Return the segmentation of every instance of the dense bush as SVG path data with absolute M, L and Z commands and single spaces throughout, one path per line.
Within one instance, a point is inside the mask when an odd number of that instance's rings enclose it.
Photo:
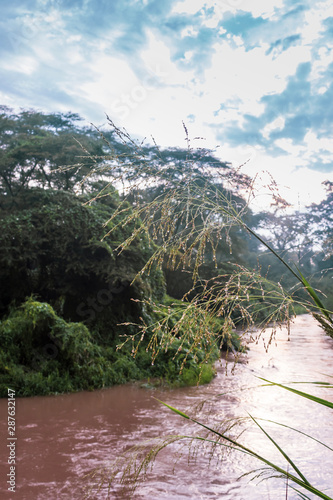
M 1 354 L 1 395 L 5 396 L 7 386 L 14 387 L 18 395 L 44 394 L 82 389 L 86 389 L 97 384 L 94 376 L 99 367 L 108 370 L 112 367 L 107 366 L 103 358 L 101 349 L 92 342 L 91 335 L 87 328 L 81 323 L 69 323 L 56 315 L 50 304 L 38 302 L 30 298 L 18 309 L 14 309 L 8 317 L 0 323 L 0 334 L 1 344 L 4 348 Z M 99 386 L 103 385 L 103 379 L 100 375 Z M 79 376 L 84 370 L 84 377 Z M 101 369 L 99 375 L 104 371 Z
M 128 348 L 117 353 L 112 347 L 105 348 L 100 345 L 84 324 L 67 322 L 56 314 L 53 308 L 48 304 L 29 298 L 21 307 L 12 309 L 8 317 L 0 322 L 0 343 L 3 347 L 0 356 L 0 396 L 5 397 L 9 386 L 15 389 L 17 396 L 42 395 L 100 388 L 133 380 L 148 378 L 163 379 L 173 385 L 192 385 L 198 382 L 205 383 L 213 379 L 212 356 L 209 364 L 205 365 L 202 374 L 192 354 L 189 358 L 181 375 L 179 371 L 183 357 L 173 359 L 178 347 L 176 343 L 171 351 L 161 356 L 157 365 L 152 366 L 150 354 L 146 352 L 146 343 L 141 346 L 134 360 Z M 196 349 L 196 356 L 203 360 L 203 353 Z

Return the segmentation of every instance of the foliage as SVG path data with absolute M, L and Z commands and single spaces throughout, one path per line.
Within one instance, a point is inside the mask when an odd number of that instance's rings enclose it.
M 158 366 L 152 367 L 150 357 L 146 355 L 149 338 L 140 346 L 133 361 L 130 351 L 116 352 L 116 346 L 122 334 L 134 332 L 135 323 L 140 317 L 149 325 L 156 320 L 152 305 L 153 301 L 163 301 L 165 286 L 162 271 L 152 265 L 149 276 L 136 277 L 156 247 L 145 233 L 131 239 L 131 247 L 119 252 L 117 247 L 141 227 L 140 220 L 135 217 L 129 222 L 124 223 L 123 209 L 129 214 L 132 207 L 125 201 L 121 202 L 122 210 L 117 210 L 120 201 L 117 193 L 106 180 L 95 182 L 94 176 L 82 177 L 99 159 L 95 155 L 85 158 L 86 164 L 63 170 L 61 166 L 67 146 L 75 134 L 84 148 L 95 144 L 96 134 L 91 131 L 77 128 L 78 117 L 74 115 L 45 115 L 33 112 L 24 112 L 14 116 L 9 109 L 3 109 L 1 120 L 3 136 L 3 151 L 6 156 L 1 159 L 3 186 L 0 217 L 0 243 L 2 250 L 0 261 L 1 285 L 0 316 L 5 317 L 12 307 L 13 314 L 31 294 L 54 309 L 56 315 L 65 322 L 82 321 L 89 327 L 92 344 L 108 353 L 88 368 L 92 378 L 79 375 L 92 388 L 144 377 L 164 378 L 171 384 L 181 385 L 209 381 L 215 375 L 211 364 L 219 352 L 212 345 L 212 356 L 205 357 L 196 343 L 181 344 L 191 354 L 175 359 L 178 348 L 165 353 Z M 81 387 L 76 373 L 60 373 L 57 361 L 46 363 L 49 371 L 47 387 L 43 371 L 28 372 L 24 395 L 75 390 Z M 83 190 L 82 180 L 86 186 L 103 188 L 103 196 L 94 198 L 73 195 L 70 191 L 80 185 Z M 29 359 L 13 359 L 13 373 L 22 374 L 29 366 Z M 121 144 L 117 144 L 115 150 L 125 158 L 127 154 Z M 113 136 L 108 134 L 108 149 L 114 145 Z M 240 347 L 233 335 L 233 346 Z M 65 161 L 74 160 L 76 148 L 72 156 Z M 111 214 L 116 212 L 115 216 L 105 224 Z M 107 230 L 110 234 L 101 241 Z M 108 368 L 111 361 L 116 368 Z
M 72 113 L 60 114 L 47 114 L 35 111 L 22 111 L 16 115 L 11 108 L 0 106 L 0 194 L 12 200 L 28 187 L 35 186 L 67 190 L 72 190 L 82 182 L 92 166 L 96 164 L 96 159 L 105 152 L 94 130 L 82 126 L 81 119 L 78 115 Z M 75 165 L 75 168 L 68 169 L 68 165 Z
M 322 248 L 324 255 L 324 260 L 328 260 L 333 254 L 333 183 L 329 181 L 326 181 L 322 184 L 326 185 L 327 197 L 318 204 L 317 205 L 313 204 L 310 207 L 310 216 L 315 227 L 314 237 L 322 242 Z
M 192 286 L 181 296 L 186 312 L 181 319 L 185 332 L 191 332 L 190 318 L 202 313 L 224 318 L 225 329 L 229 329 L 238 320 L 250 327 L 260 320 L 263 328 L 270 322 L 288 321 L 289 317 L 296 312 L 294 305 L 300 302 L 308 309 L 313 307 L 333 327 L 330 312 L 323 303 L 319 295 L 306 279 L 303 270 L 296 268 L 251 226 L 252 219 L 244 199 L 237 194 L 241 188 L 243 196 L 251 197 L 251 182 L 247 177 L 231 171 L 227 164 L 214 160 L 211 154 L 205 162 L 207 151 L 202 151 L 201 157 L 192 148 L 185 128 L 188 146 L 187 155 L 180 156 L 182 163 L 171 160 L 163 162 L 163 155 L 157 148 L 154 156 L 140 145 L 131 140 L 127 132 L 119 129 L 110 121 L 115 133 L 132 154 L 133 162 L 128 161 L 128 155 L 121 168 L 126 184 L 126 194 L 108 221 L 113 221 L 117 216 L 122 215 L 122 224 L 132 224 L 135 218 L 143 221 L 119 247 L 120 252 L 128 251 L 134 239 L 145 233 L 157 246 L 137 276 L 143 276 L 156 266 L 162 268 L 176 279 L 183 270 L 192 276 Z M 248 268 L 249 260 L 243 266 L 239 249 L 235 262 L 227 261 L 225 244 L 230 248 L 229 255 L 234 247 L 254 250 L 264 247 L 292 281 L 271 281 L 260 267 Z M 200 328 L 200 338 L 210 349 L 210 328 Z M 153 361 L 157 352 L 168 347 L 170 338 L 162 335 L 162 348 L 152 348 Z M 143 196 L 143 185 L 147 186 L 149 178 L 149 196 Z M 164 324 L 160 322 L 154 329 L 153 333 L 163 330 Z M 141 329 L 143 338 L 147 328 L 143 321 Z M 224 267 L 225 274 L 218 274 L 219 266 Z M 208 279 L 205 275 L 205 264 L 209 266 Z M 128 208 L 127 199 L 132 201 L 134 207 Z M 107 235 L 118 228 L 115 223 Z M 275 203 L 281 199 L 273 192 Z M 241 242 L 235 236 L 240 235 L 240 230 L 242 235 Z
M 332 182 L 325 181 L 327 196 L 319 203 L 308 206 L 305 210 L 287 214 L 281 213 L 277 210 L 273 213 L 260 213 L 259 218 L 258 231 L 264 238 L 284 259 L 295 263 L 304 276 L 311 276 L 312 287 L 319 292 L 329 310 L 333 310 L 332 280 L 333 260 L 332 248 L 333 235 L 332 231 L 333 211 L 333 203 Z M 291 289 L 297 283 L 291 272 L 287 273 L 284 265 L 279 264 L 273 254 L 269 251 L 264 251 L 260 256 L 260 263 L 263 271 L 272 280 L 276 282 L 282 278 L 285 288 Z M 307 296 L 299 290 L 296 295 L 303 299 Z
M 29 295 L 36 294 L 40 300 L 50 302 L 65 319 L 86 321 L 90 328 L 95 328 L 109 341 L 115 338 L 114 331 L 118 323 L 139 317 L 144 312 L 131 299 L 150 297 L 161 298 L 164 293 L 163 275 L 160 271 L 152 272 L 150 280 L 144 277 L 132 287 L 129 286 L 151 251 L 144 238 L 133 242 L 132 248 L 120 256 L 116 252 L 117 241 L 108 238 L 100 242 L 105 231 L 104 224 L 106 217 L 117 204 L 117 194 L 111 191 L 109 198 L 83 207 L 82 203 L 86 200 L 65 192 L 39 189 L 35 188 L 23 192 L 17 199 L 17 206 L 0 211 L 0 243 L 2 250 L 0 258 L 0 271 L 2 278 L 0 288 L 2 301 L 1 312 L 5 315 L 12 300 L 18 305 Z M 112 236 L 118 239 L 125 238 L 133 228 L 119 229 Z
M 218 230 L 220 218 L 223 211 L 218 214 L 215 221 L 216 239 L 212 238 L 201 248 L 203 253 L 194 258 L 194 252 L 200 248 L 198 241 L 203 233 L 206 218 L 212 221 L 216 215 L 212 209 L 215 199 L 220 201 L 224 207 L 231 204 L 235 210 L 240 210 L 244 221 L 254 224 L 256 219 L 246 205 L 244 197 L 252 182 L 247 176 L 237 172 L 207 149 L 193 149 L 187 136 L 188 149 L 172 148 L 162 150 L 155 144 L 151 146 L 133 141 L 125 130 L 117 128 L 108 117 L 109 123 L 112 127 L 112 137 L 116 136 L 123 149 L 121 155 L 115 149 L 112 155 L 106 155 L 103 175 L 107 173 L 110 185 L 122 185 L 121 203 L 117 209 L 128 223 L 137 218 L 142 219 L 142 226 L 136 230 L 143 235 L 146 231 L 159 247 L 159 256 L 158 263 L 162 265 L 169 294 L 176 298 L 181 299 L 184 288 L 177 290 L 177 285 L 185 279 L 181 272 L 183 268 L 192 273 L 197 268 L 200 258 L 204 257 L 206 270 L 201 262 L 201 276 L 207 279 L 212 275 L 215 263 L 228 268 L 230 262 L 249 263 L 249 254 L 253 255 L 258 246 L 255 239 L 250 237 L 247 231 L 238 224 L 229 224 L 228 215 L 224 218 L 227 230 Z M 184 260 L 184 249 L 176 246 L 181 240 L 189 250 Z M 122 252 L 131 241 L 130 237 L 126 242 L 122 241 L 120 247 Z M 100 132 L 107 146 L 111 151 L 112 147 L 104 133 Z M 104 197 L 104 188 L 94 198 Z M 211 204 L 207 202 L 210 196 L 213 200 Z M 93 169 L 92 174 L 98 171 Z M 130 210 L 127 201 L 131 206 Z
M 158 352 L 161 365 L 170 380 L 175 378 L 175 367 L 180 370 L 183 383 L 188 363 L 192 364 L 190 379 L 203 377 L 205 362 L 219 348 L 242 349 L 231 329 L 235 323 L 247 324 L 250 329 L 255 322 L 282 321 L 297 311 L 300 302 L 310 309 L 313 300 L 322 325 L 330 332 L 329 291 L 326 303 L 304 276 L 314 268 L 324 272 L 321 282 L 330 285 L 330 272 L 320 267 L 308 236 L 300 240 L 310 216 L 298 214 L 294 217 L 266 217 L 266 228 L 283 221 L 283 230 L 266 243 L 255 229 L 261 217 L 254 217 L 244 200 L 252 195 L 252 181 L 207 150 L 193 150 L 185 128 L 188 148 L 160 150 L 155 143 L 154 147 L 134 143 L 126 132 L 115 127 L 109 133 L 82 127 L 78 115 L 51 115 L 30 111 L 15 114 L 9 108 L 2 108 L 0 119 L 1 142 L 0 169 L 1 198 L 0 231 L 1 315 L 8 314 L 11 301 L 19 307 L 30 294 L 49 303 L 65 321 L 84 321 L 98 345 L 103 346 L 115 362 L 114 353 L 117 345 L 123 345 L 126 359 L 124 373 L 134 374 L 139 363 L 149 366 L 146 354 L 151 353 L 153 362 Z M 329 260 L 330 224 L 332 198 L 329 191 L 327 200 L 313 209 L 311 224 L 322 232 L 322 250 Z M 274 243 L 281 240 L 281 234 L 292 235 L 298 246 L 280 254 Z M 165 273 L 167 290 L 182 303 L 164 301 Z M 89 192 L 98 188 L 98 195 L 74 196 L 70 191 L 79 190 Z M 257 267 L 257 254 L 263 246 L 268 250 Z M 296 256 L 299 272 L 286 261 Z M 127 365 L 132 348 L 136 357 L 135 364 Z M 122 195 L 118 195 L 112 183 L 118 188 L 122 185 Z M 281 279 L 281 269 L 285 269 L 286 277 Z M 118 350 L 117 357 L 121 368 L 121 354 Z M 276 259 L 273 267 L 269 255 Z M 198 358 L 204 348 L 207 354 Z
M 193 354 L 184 364 L 184 371 L 180 375 L 180 360 L 174 361 L 177 345 L 163 356 L 158 366 L 152 366 L 150 357 L 147 353 L 147 343 L 143 343 L 134 359 L 131 351 L 124 349 L 120 353 L 110 346 L 106 347 L 98 342 L 98 338 L 82 323 L 67 322 L 56 314 L 53 308 L 48 304 L 29 298 L 21 307 L 12 309 L 8 317 L 0 322 L 0 341 L 2 348 L 0 355 L 0 397 L 6 397 L 8 386 L 14 387 L 18 396 L 42 395 L 96 389 L 135 380 L 147 378 L 156 378 L 165 380 L 168 384 L 179 386 L 210 382 L 214 375 L 213 362 L 217 356 L 217 351 L 209 358 L 201 371 L 195 359 L 204 359 L 204 353 L 197 348 L 192 350 Z M 188 344 L 183 344 L 187 351 L 192 347 Z
M 216 358 L 216 349 L 235 349 L 236 345 L 240 347 L 238 337 L 226 325 L 224 321 L 215 317 L 208 309 L 207 311 L 198 304 L 195 310 L 190 303 L 175 300 L 166 296 L 162 304 L 154 304 L 152 319 L 148 324 L 136 324 L 135 333 L 131 335 L 126 333 L 124 342 L 117 347 L 121 349 L 124 345 L 131 344 L 134 356 L 141 343 L 146 340 L 148 348 L 151 352 L 152 364 L 160 353 L 173 351 L 180 361 L 181 370 L 188 359 L 193 357 L 193 353 L 197 348 L 207 350 L 207 358 L 199 358 L 194 355 L 194 361 L 201 366 L 212 354 Z
M 115 351 L 120 335 L 131 330 L 119 324 L 126 322 L 137 322 L 141 316 L 148 322 L 153 321 L 150 300 L 163 299 L 165 289 L 162 271 L 152 270 L 149 277 L 143 276 L 133 286 L 129 285 L 153 250 L 145 237 L 133 241 L 131 248 L 119 255 L 114 249 L 135 227 L 135 223 L 125 228 L 119 226 L 112 236 L 100 241 L 105 232 L 104 221 L 118 203 L 117 194 L 111 190 L 108 197 L 87 205 L 86 200 L 65 192 L 34 188 L 22 191 L 16 198 L 16 205 L 8 204 L 1 210 L 0 229 L 0 241 L 2 252 L 0 257 L 1 287 L 1 312 L 3 318 L 12 310 L 8 318 L 1 323 L 3 339 L 8 338 L 8 343 L 1 343 L 5 351 L 1 353 L 4 370 L 1 378 L 5 386 L 6 382 L 15 383 L 21 395 L 45 394 L 91 388 L 97 388 L 140 378 L 158 378 L 166 380 L 171 384 L 184 385 L 199 380 L 200 370 L 193 360 L 187 360 L 184 376 L 180 375 L 171 351 L 165 355 L 158 367 L 153 367 L 146 351 L 146 344 L 142 345 L 135 360 L 129 350 Z M 89 338 L 89 346 L 98 352 L 91 363 L 80 365 L 74 355 L 67 357 L 70 342 L 81 342 L 85 337 Z M 54 328 L 63 328 L 62 349 L 48 340 L 48 335 L 55 339 Z M 59 357 L 48 359 L 43 350 L 48 343 L 52 344 L 51 350 L 59 350 Z M 206 367 L 205 380 L 213 378 L 212 357 L 209 361 L 210 376 Z M 25 298 L 33 293 L 39 301 L 25 303 Z M 32 359 L 39 359 L 36 367 L 31 367 Z M 72 321 L 84 320 L 86 326 Z
M 3 349 L 1 356 L 1 396 L 4 397 L 8 386 L 13 386 L 19 396 L 65 392 L 103 386 L 103 377 L 110 377 L 113 370 L 111 364 L 106 362 L 102 355 L 102 349 L 93 343 L 90 332 L 82 323 L 69 323 L 57 316 L 50 304 L 38 302 L 30 298 L 18 309 L 14 309 L 8 318 L 0 322 L 0 336 Z

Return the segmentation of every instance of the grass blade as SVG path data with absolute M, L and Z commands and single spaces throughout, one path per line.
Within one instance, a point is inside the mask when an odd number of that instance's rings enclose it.
M 259 420 L 267 422 L 272 423 L 279 426 L 284 427 L 300 434 L 301 434 L 310 439 L 325 447 L 331 451 L 333 452 L 333 448 L 330 447 L 324 443 L 310 435 L 298 429 L 292 427 L 285 424 L 282 424 L 278 422 L 266 419 L 265 419 L 260 418 L 256 420 Z
M 327 310 L 316 292 L 312 287 L 305 277 L 297 267 L 297 269 L 299 274 L 303 285 L 306 289 L 320 310 L 322 314 L 326 316 L 326 317 L 332 325 L 333 321 L 330 315 L 328 310 Z
M 282 449 L 276 442 L 253 417 L 249 414 L 249 415 L 252 420 L 268 438 L 270 440 L 283 456 L 305 483 L 310 486 L 310 484 L 305 477 L 287 454 Z
M 218 436 L 233 445 L 237 451 L 240 451 L 253 457 L 264 463 L 277 472 L 313 494 L 324 500 L 333 500 L 333 498 L 314 487 L 305 480 L 296 476 L 292 474 L 260 455 L 229 437 L 217 431 L 194 419 L 177 409 L 157 399 L 161 403 L 175 413 L 191 421 L 201 427 Z M 207 441 L 212 441 L 205 438 L 200 438 L 196 435 L 191 438 Z M 224 444 L 222 443 L 216 442 L 216 444 Z
M 301 396 L 314 402 L 323 405 L 332 409 L 333 409 L 333 403 L 329 401 L 310 394 L 285 386 L 281 384 L 275 383 L 261 377 L 256 377 L 266 382 L 270 385 L 280 387 L 293 393 L 297 395 Z
M 192 420 L 189 416 L 177 409 L 158 399 L 155 400 L 159 401 L 162 404 L 168 408 L 172 411 L 181 416 L 184 418 Z

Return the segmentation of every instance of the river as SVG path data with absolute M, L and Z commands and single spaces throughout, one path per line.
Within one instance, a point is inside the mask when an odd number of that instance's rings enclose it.
M 106 466 L 132 446 L 151 438 L 173 434 L 198 435 L 198 428 L 160 404 L 158 399 L 184 411 L 206 399 L 200 417 L 207 422 L 214 423 L 251 415 L 295 427 L 333 447 L 333 416 L 331 410 L 276 387 L 261 386 L 258 376 L 280 383 L 295 381 L 332 381 L 333 369 L 333 340 L 326 335 L 309 315 L 298 316 L 291 325 L 290 340 L 286 328 L 279 330 L 267 353 L 262 339 L 250 345 L 250 351 L 244 355 L 232 374 L 232 364 L 229 360 L 227 372 L 225 358 L 217 366 L 217 376 L 209 385 L 172 390 L 142 388 L 139 384 L 120 386 L 97 391 L 47 397 L 16 398 L 16 493 L 8 493 L 4 478 L 9 473 L 7 440 L 7 399 L 1 399 L 0 404 L 2 445 L 1 450 L 1 498 L 23 500 L 82 500 L 87 492 L 86 487 L 95 483 L 84 476 L 97 467 Z M 139 485 L 133 499 L 173 500 L 182 499 L 273 500 L 296 499 L 298 495 L 281 478 L 261 482 L 249 476 L 238 479 L 242 474 L 261 466 L 257 462 L 237 452 L 226 453 L 222 460 L 217 451 L 209 465 L 210 448 L 198 447 L 196 457 L 188 457 L 187 449 L 174 444 L 159 454 L 153 469 L 148 471 L 145 481 Z M 287 451 L 310 482 L 327 490 L 326 494 L 333 496 L 332 452 L 287 428 L 259 421 Z M 262 452 L 271 458 L 277 455 L 269 441 L 256 426 L 245 424 L 247 429 L 241 438 L 245 444 Z M 129 492 L 117 482 L 111 485 L 109 498 L 128 500 Z M 315 386 L 296 386 L 301 390 L 306 390 L 329 400 L 332 390 Z M 107 498 L 107 488 L 103 487 L 100 491 L 93 490 L 87 498 L 97 500 Z M 284 459 L 276 458 L 283 467 L 287 467 Z

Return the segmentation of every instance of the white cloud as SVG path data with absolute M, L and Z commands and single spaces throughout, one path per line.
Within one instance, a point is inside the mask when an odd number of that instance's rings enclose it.
M 314 165 L 320 160 L 320 164 L 333 165 L 333 145 L 331 139 L 327 137 L 319 138 L 313 130 L 310 130 L 305 136 L 303 144 L 299 145 L 294 144 L 292 140 L 287 138 L 279 139 L 275 141 L 275 144 L 290 155 L 294 160 L 297 165 L 297 158 L 298 160 L 298 164 L 302 163 L 306 168 Z
M 306 135 L 303 141 L 307 144 L 307 148 L 314 154 L 318 153 L 321 150 L 325 150 L 333 154 L 333 144 L 332 139 L 328 137 L 318 138 L 317 134 L 313 131 L 309 131 Z M 333 156 L 330 161 L 333 162 Z
M 221 15 L 228 11 L 233 11 L 240 10 L 246 12 L 250 12 L 253 17 L 273 18 L 276 10 L 283 6 L 283 0 L 256 0 L 251 2 L 244 0 L 209 0 L 206 2 L 208 7 L 213 6 L 216 14 Z
M 102 54 L 95 57 L 88 70 L 90 77 L 80 84 L 79 88 L 82 94 L 85 98 L 102 106 L 106 110 L 110 110 L 114 104 L 116 108 L 116 101 L 125 105 L 127 99 L 135 105 L 132 96 L 133 89 L 140 86 L 140 82 L 129 66 L 126 61 L 107 55 Z
M 266 125 L 262 131 L 262 134 L 265 139 L 268 139 L 272 131 L 281 130 L 284 128 L 285 123 L 285 119 L 281 116 L 280 116 L 270 123 Z
M 200 0 L 180 0 L 176 3 L 173 5 L 171 13 L 173 14 L 178 13 L 194 14 L 196 13 L 204 7 L 203 2 Z
M 330 64 L 333 62 L 333 43 L 327 43 L 326 47 L 321 47 L 318 51 L 312 65 L 311 70 L 311 78 L 313 82 L 320 85 L 322 78 L 325 78 L 325 73 L 328 66 Z
M 283 0 L 256 0 L 251 2 L 244 0 L 208 0 L 204 2 L 200 0 L 180 0 L 173 6 L 172 13 L 180 13 L 195 14 L 205 6 L 208 8 L 214 7 L 214 14 L 211 18 L 211 23 L 214 23 L 214 18 L 219 18 L 227 12 L 239 10 L 252 13 L 253 17 L 273 18 L 274 15 L 277 9 L 282 8 L 283 4 Z
M 66 57 L 68 61 L 68 63 L 72 65 L 76 65 L 80 63 L 84 64 L 84 58 L 81 50 L 77 47 L 73 47 L 69 46 L 66 52 Z
M 3 62 L 2 67 L 7 71 L 11 71 L 25 74 L 26 75 L 32 75 L 37 69 L 39 65 L 37 61 L 32 57 L 28 57 L 20 56 L 13 59 L 9 60 Z
M 277 146 L 294 157 L 298 157 L 306 152 L 305 146 L 301 146 L 297 145 L 294 144 L 292 139 L 288 138 L 280 138 L 282 139 L 277 139 L 275 142 L 276 146 Z
M 295 71 L 295 57 L 300 61 L 308 60 L 309 54 L 307 50 L 299 50 L 295 47 L 282 54 L 274 61 L 265 55 L 266 47 L 258 47 L 247 52 L 245 47 L 232 48 L 226 40 L 214 46 L 215 52 L 212 57 L 212 65 L 205 73 L 205 80 L 203 87 L 210 96 L 215 105 L 215 110 L 219 108 L 219 103 L 227 103 L 237 97 L 239 114 L 250 113 L 256 116 L 263 112 L 263 105 L 258 103 L 263 95 L 283 92 L 286 86 L 288 76 Z M 228 111 L 228 103 L 225 107 Z
M 194 37 L 198 35 L 198 29 L 192 26 L 191 26 L 184 28 L 180 33 L 180 37 L 183 38 L 190 36 L 188 37 Z
M 297 116 L 298 110 L 288 106 L 288 117 L 284 113 L 276 120 L 275 108 L 266 125 L 263 114 L 266 110 L 262 96 L 277 95 L 285 90 L 300 63 L 311 62 L 311 82 L 319 112 L 321 95 L 324 99 L 330 84 L 327 69 L 333 60 L 333 45 L 327 38 L 323 40 L 323 20 L 333 14 L 332 1 L 317 2 L 294 16 L 281 17 L 296 6 L 281 0 L 258 0 L 250 2 L 243 0 L 183 0 L 174 4 L 170 21 L 180 37 L 191 37 L 191 44 L 182 40 L 185 57 L 174 62 L 176 47 L 170 30 L 161 31 L 157 17 L 153 24 L 150 17 L 140 19 L 140 41 L 145 40 L 142 50 L 134 55 L 124 51 L 121 55 L 114 51 L 119 38 L 131 37 L 126 18 L 120 14 L 113 26 L 105 28 L 90 26 L 84 12 L 80 12 L 80 24 L 75 24 L 76 9 L 46 11 L 44 2 L 36 11 L 22 17 L 19 45 L 12 53 L 3 53 L 3 67 L 9 75 L 8 84 L 0 95 L 3 103 L 40 107 L 43 103 L 56 111 L 72 109 L 92 121 L 99 115 L 103 121 L 105 111 L 121 126 L 125 126 L 131 134 L 154 135 L 161 146 L 185 146 L 182 120 L 187 124 L 191 137 L 200 136 L 207 138 L 201 146 L 216 147 L 216 135 L 223 136 L 223 128 L 236 127 L 232 140 L 236 147 L 227 143 L 221 144 L 220 153 L 225 160 L 241 164 L 250 157 L 244 168 L 248 173 L 269 169 L 281 184 L 288 183 L 292 188 L 283 190 L 297 203 L 297 191 L 305 202 L 317 198 L 322 190 L 319 183 L 329 176 L 308 169 L 319 159 L 322 167 L 331 165 L 333 152 L 330 139 L 311 128 L 301 145 L 295 145 L 292 136 L 274 142 L 288 154 L 277 158 L 272 157 L 259 147 L 237 145 L 239 131 L 239 145 L 244 141 L 244 129 L 269 141 L 272 132 L 284 129 L 284 120 Z M 227 10 L 237 14 L 251 13 L 254 18 L 261 16 L 268 20 L 264 23 L 251 23 L 251 30 L 235 36 L 218 25 Z M 205 50 L 212 64 L 203 71 L 192 66 L 193 59 L 205 62 Z M 8 88 L 15 79 L 18 70 L 24 77 L 16 95 Z M 300 35 L 297 45 L 288 46 L 288 37 Z M 187 24 L 186 28 L 177 28 L 177 13 Z M 43 89 L 44 85 L 45 91 L 33 97 L 33 88 Z M 25 101 L 21 88 L 30 92 Z M 250 122 L 245 115 L 253 115 L 252 131 Z M 256 123 L 262 123 L 262 130 L 255 130 Z M 295 95 L 290 91 L 290 100 Z M 139 36 L 133 29 L 133 36 Z M 297 170 L 299 164 L 305 167 Z
M 159 40 L 154 32 L 150 30 L 147 30 L 146 34 L 148 41 L 145 48 L 141 51 L 140 56 L 145 66 L 149 73 L 156 76 L 156 85 L 160 81 L 161 86 L 168 85 L 172 87 L 179 85 L 187 85 L 188 73 L 179 70 L 174 62 L 172 62 L 171 57 L 170 49 L 164 41 Z

